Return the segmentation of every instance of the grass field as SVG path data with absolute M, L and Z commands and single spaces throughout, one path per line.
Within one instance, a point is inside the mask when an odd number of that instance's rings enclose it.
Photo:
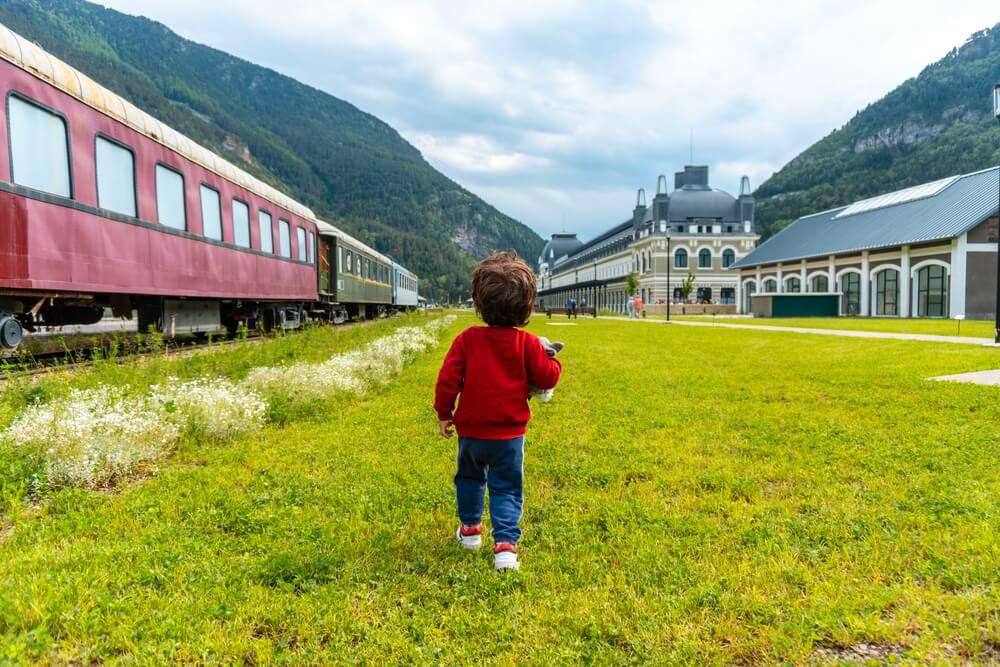
M 811 328 L 919 334 L 987 338 L 992 339 L 994 335 L 994 321 L 974 320 L 964 321 L 920 318 L 916 319 L 870 318 L 845 317 L 839 318 L 775 318 L 721 317 L 714 319 L 710 316 L 674 316 L 673 319 L 684 321 L 715 321 L 719 323 L 770 326 L 782 326 L 794 328 Z
M 1000 389 L 924 381 L 927 376 L 1000 367 L 997 350 L 969 347 L 582 319 L 556 327 L 539 318 L 530 329 L 566 343 L 563 380 L 552 403 L 535 406 L 526 449 L 526 502 L 521 572 L 497 576 L 488 553 L 463 554 L 452 541 L 454 443 L 439 438 L 431 405 L 434 378 L 447 343 L 418 358 L 396 381 L 360 396 L 339 396 L 287 414 L 255 434 L 222 444 L 188 440 L 156 474 L 112 493 L 65 489 L 43 498 L 39 506 L 10 503 L 0 540 L 0 662 L 88 663 L 216 662 L 594 664 L 838 664 L 870 660 L 927 664 L 987 664 L 1000 658 L 1000 454 Z M 313 356 L 360 343 L 377 333 L 368 329 L 284 340 L 248 352 L 98 372 L 130 383 L 157 382 L 159 374 L 222 372 L 238 379 L 251 362 Z M 2 397 L 7 420 L 29 388 Z M 444 338 L 472 322 L 464 315 Z

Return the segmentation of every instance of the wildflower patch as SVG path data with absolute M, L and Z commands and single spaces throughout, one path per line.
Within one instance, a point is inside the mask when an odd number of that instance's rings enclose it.
M 181 381 L 171 378 L 165 383 L 153 385 L 147 393 L 138 397 L 127 395 L 122 389 L 102 384 L 93 389 L 73 390 L 68 397 L 28 406 L 2 433 L 5 446 L 36 461 L 46 487 L 102 488 L 151 468 L 174 448 L 183 433 L 219 441 L 261 429 L 268 413 L 268 396 L 294 401 L 324 398 L 339 392 L 363 393 L 369 385 L 385 383 L 400 373 L 406 364 L 435 345 L 442 329 L 454 322 L 455 316 L 446 316 L 419 327 L 404 326 L 358 349 L 338 354 L 321 363 L 300 363 L 287 366 L 253 368 L 241 384 L 217 377 Z
M 205 378 L 181 382 L 172 377 L 166 384 L 151 387 L 151 400 L 163 413 L 165 418 L 176 423 L 182 428 L 187 427 L 200 434 L 212 439 L 220 440 L 256 430 L 262 426 L 267 407 L 266 401 L 254 391 L 238 386 L 223 378 Z
M 248 374 L 243 385 L 249 389 L 266 394 L 276 394 L 295 401 L 315 400 L 340 392 L 363 393 L 370 384 L 383 384 L 400 373 L 406 364 L 435 345 L 441 330 L 453 322 L 456 316 L 450 315 L 419 327 L 403 326 L 392 334 L 378 338 L 360 349 L 338 354 L 321 363 L 300 363 L 284 366 L 254 368 Z
M 74 390 L 68 398 L 30 407 L 6 429 L 5 438 L 13 447 L 41 454 L 46 482 L 51 486 L 102 487 L 135 473 L 137 469 L 162 457 L 175 443 L 179 433 L 176 423 L 165 419 L 156 405 L 147 398 L 129 398 L 118 388 L 104 386 L 90 390 Z

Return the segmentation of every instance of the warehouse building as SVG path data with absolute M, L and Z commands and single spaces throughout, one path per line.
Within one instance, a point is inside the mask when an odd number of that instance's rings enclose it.
M 585 243 L 573 233 L 554 234 L 538 259 L 539 293 L 538 305 L 543 308 L 560 308 L 571 297 L 580 305 L 596 306 L 620 312 L 625 311 L 627 275 L 634 272 L 638 280 L 638 294 L 645 304 L 681 303 L 684 299 L 682 286 L 689 274 L 694 276 L 693 288 L 687 300 L 691 302 L 729 305 L 735 312 L 738 295 L 738 275 L 728 268 L 753 249 L 759 237 L 754 230 L 754 201 L 747 176 L 743 177 L 738 198 L 710 186 L 708 166 L 688 166 L 675 174 L 674 190 L 668 194 L 666 177 L 661 174 L 652 206 L 647 207 L 644 191 L 640 189 L 632 216 Z
M 996 304 L 999 167 L 974 173 L 951 177 L 863 200 L 840 208 L 804 216 L 733 264 L 732 269 L 739 273 L 740 309 L 760 316 L 810 314 L 827 298 L 836 314 L 848 316 L 992 319 Z

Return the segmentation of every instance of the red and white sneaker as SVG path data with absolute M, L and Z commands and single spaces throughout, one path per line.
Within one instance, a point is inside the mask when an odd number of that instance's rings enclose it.
M 482 542 L 481 534 L 482 532 L 482 524 L 471 526 L 461 524 L 456 532 L 456 537 L 463 548 L 470 550 L 476 550 L 480 549 Z
M 496 570 L 519 569 L 518 552 L 516 545 L 506 542 L 499 542 L 494 547 L 494 566 Z

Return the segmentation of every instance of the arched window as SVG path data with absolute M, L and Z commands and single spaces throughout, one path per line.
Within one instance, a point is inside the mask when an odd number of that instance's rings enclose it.
M 698 258 L 699 264 L 699 268 L 711 268 L 711 252 L 707 249 L 702 248 L 699 252 Z
M 688 264 L 688 255 L 687 251 L 683 248 L 678 248 L 675 254 L 675 268 L 687 268 Z
M 918 271 L 917 277 L 918 295 L 918 316 L 925 317 L 946 317 L 948 312 L 947 295 L 947 285 L 948 277 L 946 268 L 940 265 L 933 264 L 924 267 Z
M 842 299 L 841 308 L 844 315 L 854 316 L 860 314 L 861 288 L 861 277 L 860 273 L 854 272 L 850 272 L 843 275 L 840 279 L 840 289 L 842 293 Z
M 899 275 L 897 270 L 893 269 L 885 269 L 880 271 L 876 275 L 876 314 L 882 316 L 899 316 L 899 311 L 898 307 L 899 299 Z
M 829 291 L 829 281 L 827 275 L 820 275 L 813 277 L 811 283 L 811 292 L 824 293 Z
M 764 281 L 764 293 L 773 293 L 777 292 L 777 281 L 774 279 L 768 279 Z
M 801 292 L 801 279 L 797 276 L 791 276 L 785 281 L 786 292 L 795 293 Z
M 645 253 L 643 253 L 641 263 L 641 270 L 644 274 L 646 271 L 646 258 Z
M 734 263 L 735 259 L 735 255 L 734 251 L 730 249 L 726 249 L 723 253 L 722 258 L 722 265 L 725 269 L 729 267 Z

